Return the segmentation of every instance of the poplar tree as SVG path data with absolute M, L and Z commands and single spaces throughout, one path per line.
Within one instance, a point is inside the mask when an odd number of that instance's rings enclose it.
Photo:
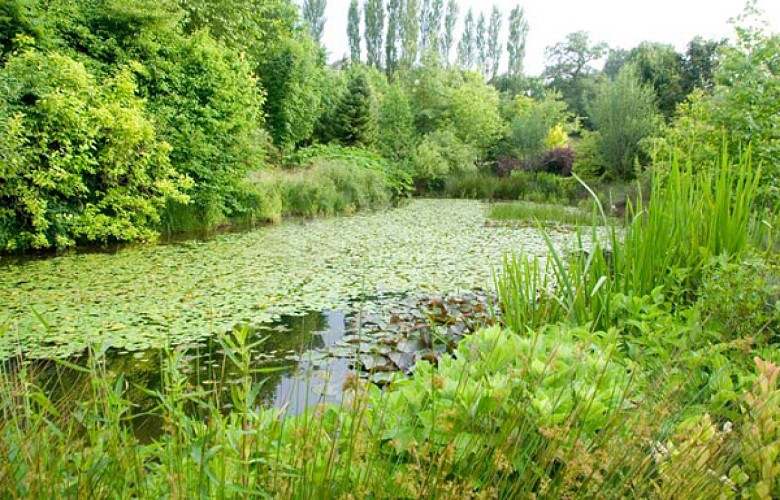
M 507 48 L 509 58 L 508 63 L 508 74 L 511 76 L 518 76 L 522 75 L 526 46 L 526 42 L 529 26 L 524 14 L 524 11 L 519 5 L 511 11 L 509 18 L 509 34 Z
M 486 71 L 490 78 L 495 78 L 498 72 L 502 48 L 499 38 L 502 22 L 501 14 L 497 7 L 494 5 L 491 15 L 488 31 L 488 54 L 489 66 Z
M 364 9 L 365 35 L 367 54 L 367 65 L 379 68 L 382 66 L 382 55 L 384 32 L 384 9 L 383 0 L 367 0 Z
M 431 7 L 431 0 L 422 0 L 419 12 L 419 20 L 420 52 L 424 54 L 428 46 L 429 38 L 429 22 Z
M 417 59 L 419 30 L 419 0 L 406 0 L 405 11 L 401 24 L 402 30 L 402 55 L 401 60 L 404 66 L 408 68 L 414 65 Z
M 348 13 L 348 25 L 347 29 L 349 46 L 350 50 L 350 55 L 352 63 L 359 63 L 361 58 L 360 21 L 360 16 L 358 4 L 358 0 L 351 0 Z
M 472 9 L 469 9 L 464 21 L 464 29 L 458 47 L 458 59 L 459 65 L 462 69 L 467 70 L 472 68 L 474 64 L 476 48 L 475 33 L 474 18 Z
M 398 42 L 400 37 L 401 41 L 403 32 L 401 24 L 404 4 L 403 0 L 388 0 L 387 8 L 388 12 L 388 16 L 387 31 L 385 41 L 385 64 L 388 75 L 393 73 L 396 69 L 398 64 Z
M 444 7 L 443 0 L 433 0 L 428 14 L 427 27 L 428 33 L 427 38 L 428 42 L 426 48 L 433 53 L 438 53 L 440 42 L 442 20 L 444 12 Z
M 326 0 L 304 0 L 302 12 L 305 23 L 308 25 L 312 36 L 319 44 L 323 33 L 326 19 L 325 18 Z
M 476 30 L 476 38 L 477 56 L 478 60 L 477 64 L 479 72 L 484 75 L 487 73 L 488 59 L 488 52 L 487 25 L 484 13 L 480 13 Z
M 454 42 L 454 29 L 457 22 L 459 8 L 456 0 L 449 0 L 446 14 L 444 20 L 444 31 L 440 48 L 442 60 L 447 64 L 449 64 L 451 50 Z

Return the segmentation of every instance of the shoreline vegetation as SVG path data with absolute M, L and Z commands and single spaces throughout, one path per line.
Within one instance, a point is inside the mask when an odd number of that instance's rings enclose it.
M 2 0 L 0 12 L 0 496 L 4 498 L 707 498 L 780 499 L 780 149 L 778 137 L 780 35 L 772 32 L 754 0 L 733 21 L 732 39 L 693 38 L 682 51 L 669 44 L 647 41 L 630 48 L 608 47 L 597 34 L 575 31 L 547 49 L 544 73 L 528 76 L 523 66 L 530 19 L 520 5 L 462 10 L 458 0 L 351 0 L 344 3 L 350 54 L 328 64 L 326 0 Z M 302 221 L 161 247 L 145 243 L 286 219 Z M 51 252 L 58 257 L 24 261 Z

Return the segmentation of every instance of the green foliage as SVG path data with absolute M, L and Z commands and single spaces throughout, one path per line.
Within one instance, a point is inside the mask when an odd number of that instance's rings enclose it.
M 350 214 L 362 209 L 381 207 L 389 203 L 391 194 L 382 171 L 367 169 L 349 162 L 331 161 L 321 161 L 304 172 L 286 175 L 280 178 L 276 188 L 281 193 L 282 215 L 311 217 Z
M 606 164 L 607 171 L 619 178 L 629 178 L 633 176 L 635 163 L 640 156 L 640 142 L 651 135 L 654 130 L 656 109 L 652 89 L 638 81 L 635 72 L 631 66 L 625 66 L 620 72 L 614 81 L 607 81 L 600 83 L 596 90 L 593 100 L 588 103 L 589 115 L 594 127 L 599 133 L 598 138 L 601 157 Z
M 364 73 L 360 72 L 352 75 L 347 88 L 340 101 L 334 114 L 331 132 L 333 138 L 343 145 L 348 146 L 358 145 L 363 146 L 372 146 L 376 140 L 377 115 L 375 98 L 367 77 Z
M 780 143 L 775 132 L 780 126 L 777 104 L 780 100 L 780 71 L 776 62 L 780 56 L 780 35 L 767 33 L 751 25 L 749 19 L 742 19 L 737 27 L 737 41 L 733 47 L 724 48 L 719 66 L 715 74 L 715 85 L 709 94 L 698 90 L 689 99 L 689 103 L 681 107 L 679 116 L 665 133 L 661 141 L 661 159 L 668 158 L 672 149 L 679 149 L 685 152 L 685 159 L 702 168 L 710 167 L 718 163 L 721 149 L 725 142 L 730 151 L 744 149 L 751 143 L 754 161 L 762 166 L 764 171 L 761 201 L 766 204 L 777 206 L 780 195 Z
M 261 134 L 263 97 L 258 89 L 247 64 L 239 55 L 216 42 L 203 32 L 191 37 L 170 39 L 168 44 L 155 46 L 144 65 L 138 68 L 142 89 L 149 102 L 149 107 L 156 115 L 161 134 L 172 146 L 170 154 L 171 162 L 178 171 L 194 180 L 195 186 L 192 192 L 192 203 L 207 227 L 213 227 L 227 217 L 240 215 L 242 208 L 235 198 L 248 171 L 262 166 Z M 169 221 L 165 226 L 174 232 L 177 227 Z
M 303 18 L 309 28 L 309 30 L 314 40 L 320 43 L 321 41 L 326 19 L 325 18 L 326 0 L 305 0 L 303 5 L 302 12 Z
M 366 0 L 364 5 L 365 37 L 367 60 L 368 66 L 379 68 L 383 67 L 383 58 L 382 58 L 384 38 L 384 0 Z
M 508 62 L 508 70 L 507 74 L 511 77 L 519 77 L 523 75 L 524 62 L 526 47 L 526 42 L 529 26 L 525 16 L 523 8 L 518 5 L 510 11 L 509 22 L 509 34 L 507 42 Z
M 749 258 L 734 262 L 721 257 L 712 260 L 705 271 L 706 278 L 701 286 L 701 293 L 698 305 L 705 320 L 705 324 L 720 341 L 730 341 L 738 339 L 750 339 L 761 344 L 769 342 L 780 342 L 778 335 L 780 331 L 780 272 L 759 258 Z
M 54 53 L 45 54 L 31 50 L 10 58 L 0 73 L 0 99 L 2 103 L 0 145 L 0 248 L 5 251 L 70 247 L 78 243 L 147 240 L 154 238 L 162 207 L 169 198 L 186 201 L 182 191 L 190 185 L 188 178 L 176 174 L 169 161 L 170 146 L 160 138 L 140 99 L 135 96 L 136 86 L 130 72 L 125 70 L 99 83 L 81 64 L 66 56 Z
M 463 142 L 473 145 L 482 157 L 486 155 L 489 148 L 495 144 L 504 132 L 504 123 L 499 113 L 499 95 L 495 89 L 479 81 L 470 79 L 454 89 L 449 97 L 449 103 L 446 118 L 453 127 L 454 132 Z
M 464 22 L 464 27 L 458 47 L 458 63 L 461 69 L 465 70 L 469 70 L 473 68 L 477 59 L 477 46 L 473 10 L 470 8 L 467 13 Z
M 535 164 L 540 158 L 547 147 L 545 143 L 551 132 L 558 126 L 563 127 L 564 133 L 574 131 L 576 125 L 571 125 L 573 117 L 568 110 L 568 106 L 558 93 L 548 93 L 542 100 L 535 100 L 522 95 L 516 95 L 510 111 L 511 120 L 507 145 L 513 155 Z
M 384 97 L 380 110 L 379 121 L 379 129 L 378 146 L 384 157 L 403 162 L 409 158 L 415 145 L 413 117 L 409 103 L 402 86 L 396 83 L 392 85 Z
M 413 152 L 411 162 L 413 176 L 420 186 L 430 189 L 438 189 L 446 177 L 476 169 L 475 164 L 477 157 L 477 152 L 474 147 L 459 140 L 455 134 L 448 130 L 432 132 L 425 136 Z
M 347 30 L 351 61 L 353 64 L 361 62 L 361 56 L 360 18 L 358 0 L 351 0 L 348 13 L 348 23 Z
M 316 121 L 320 117 L 321 95 L 319 91 L 323 81 L 319 49 L 311 40 L 305 37 L 289 38 L 280 41 L 271 55 L 262 61 L 258 69 L 263 89 L 267 92 L 265 109 L 268 115 L 268 129 L 276 145 L 284 150 L 288 150 L 311 137 Z
M 588 94 L 595 82 L 596 71 L 591 64 L 603 56 L 607 48 L 606 44 L 602 43 L 593 44 L 590 40 L 588 33 L 581 31 L 568 34 L 564 41 L 558 43 L 546 49 L 546 58 L 548 62 L 543 75 L 549 83 L 550 87 L 560 92 L 573 112 L 582 117 L 587 116 L 586 102 Z
M 536 220 L 542 222 L 566 224 L 587 224 L 593 221 L 593 216 L 573 208 L 563 206 L 521 202 L 516 203 L 500 203 L 491 205 L 487 216 L 492 219 L 506 221 L 528 221 L 532 222 Z

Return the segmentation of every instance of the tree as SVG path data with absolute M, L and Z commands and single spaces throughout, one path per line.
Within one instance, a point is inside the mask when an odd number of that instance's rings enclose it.
M 448 0 L 446 15 L 444 19 L 444 31 L 441 44 L 440 45 L 441 58 L 444 63 L 448 65 L 450 61 L 450 55 L 454 42 L 454 29 L 458 19 L 459 8 L 456 0 Z
M 441 42 L 440 38 L 441 34 L 442 20 L 444 13 L 444 9 L 443 0 L 433 0 L 428 13 L 428 19 L 426 24 L 428 33 L 427 34 L 427 45 L 423 49 L 429 52 L 434 53 L 438 52 Z
M 418 0 L 406 0 L 406 4 L 405 13 L 401 24 L 402 28 L 402 55 L 401 59 L 403 64 L 406 68 L 411 68 L 417 60 L 418 49 L 419 25 L 419 5 Z
M 374 110 L 374 99 L 370 84 L 364 72 L 357 72 L 352 77 L 335 113 L 333 127 L 333 137 L 343 145 L 348 146 L 358 145 L 367 147 L 374 144 L 376 137 L 376 118 Z
M 677 117 L 664 135 L 662 143 L 682 155 L 682 159 L 700 168 L 717 165 L 720 160 L 724 143 L 730 155 L 736 155 L 750 145 L 753 164 L 762 166 L 760 191 L 761 202 L 777 210 L 780 205 L 780 142 L 777 137 L 780 126 L 780 115 L 777 110 L 780 97 L 780 34 L 768 32 L 750 5 L 736 21 L 736 38 L 733 45 L 721 47 L 714 73 L 714 83 L 710 90 L 694 90 L 687 102 L 681 105 Z
M 387 74 L 390 75 L 397 69 L 398 61 L 398 43 L 402 30 L 403 0 L 388 0 L 387 6 L 388 14 L 387 32 L 385 40 L 385 63 Z
M 361 47 L 360 24 L 360 15 L 358 3 L 358 0 L 351 0 L 348 13 L 348 25 L 347 27 L 348 39 L 350 50 L 350 58 L 353 63 L 359 63 L 361 59 Z
M 265 108 L 268 115 L 268 127 L 275 144 L 279 147 L 289 151 L 298 144 L 309 139 L 312 134 L 320 112 L 320 94 L 319 89 L 322 78 L 322 66 L 319 60 L 318 48 L 311 39 L 303 37 L 299 40 L 291 38 L 282 41 L 259 68 L 260 78 L 267 95 Z
M 383 0 L 367 0 L 365 6 L 364 12 L 365 24 L 365 35 L 367 54 L 367 65 L 379 68 L 382 66 L 383 33 L 384 25 L 384 11 Z
M 621 178 L 630 178 L 634 173 L 634 163 L 640 154 L 640 141 L 650 136 L 653 131 L 656 118 L 655 96 L 652 87 L 641 82 L 636 73 L 636 69 L 630 64 L 623 67 L 614 80 L 604 80 L 596 88 L 594 98 L 587 103 L 587 108 L 594 127 L 598 134 L 598 142 L 601 156 L 605 161 L 607 170 Z
M 422 0 L 420 5 L 419 18 L 420 42 L 420 52 L 424 54 L 428 46 L 430 33 L 429 26 L 430 14 L 432 6 L 431 4 L 432 0 Z
M 591 64 L 602 57 L 607 49 L 606 44 L 602 43 L 591 44 L 588 33 L 581 31 L 568 34 L 566 39 L 546 49 L 546 55 L 549 62 L 544 71 L 544 75 L 550 86 L 562 93 L 564 98 L 571 108 L 580 116 L 586 116 L 586 93 L 595 83 L 595 76 L 597 71 Z
M 413 118 L 410 105 L 405 92 L 400 83 L 396 82 L 388 90 L 384 97 L 380 111 L 379 122 L 379 149 L 385 157 L 403 161 L 410 157 L 414 144 L 414 129 Z
M 452 124 L 456 136 L 461 140 L 476 147 L 483 158 L 491 147 L 500 138 L 504 131 L 504 123 L 499 111 L 499 95 L 496 89 L 485 84 L 480 80 L 472 78 L 455 88 L 452 92 L 447 113 L 448 122 Z
M 507 43 L 508 59 L 508 74 L 512 77 L 518 77 L 523 74 L 525 53 L 526 49 L 526 42 L 529 26 L 524 14 L 524 11 L 519 5 L 510 11 L 509 22 L 509 35 Z
M 476 45 L 478 62 L 477 60 L 478 71 L 483 75 L 487 74 L 488 68 L 488 37 L 486 19 L 484 13 L 480 13 L 478 20 L 476 31 Z
M 696 37 L 689 42 L 686 51 L 684 66 L 684 84 L 687 94 L 696 88 L 710 90 L 713 86 L 715 82 L 714 76 L 719 52 L 726 44 L 726 40 L 705 40 L 700 37 Z
M 499 41 L 499 36 L 502 23 L 501 14 L 497 7 L 494 6 L 491 15 L 488 31 L 488 48 L 487 46 L 489 66 L 486 72 L 491 80 L 495 78 L 498 72 L 502 47 Z
M 476 38 L 473 13 L 470 8 L 464 20 L 464 28 L 458 48 L 458 57 L 459 65 L 462 69 L 466 70 L 470 69 L 474 66 L 476 57 Z
M 314 40 L 320 43 L 323 32 L 326 19 L 325 16 L 326 0 L 304 0 L 303 7 L 303 18 L 309 29 Z

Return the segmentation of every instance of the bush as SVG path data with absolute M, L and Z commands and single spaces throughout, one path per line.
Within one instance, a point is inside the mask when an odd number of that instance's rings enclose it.
M 418 187 L 436 190 L 442 188 L 446 177 L 453 175 L 459 175 L 476 169 L 475 163 L 477 155 L 476 149 L 471 145 L 461 142 L 451 130 L 435 131 L 425 136 L 414 152 L 411 162 L 413 175 Z
M 171 162 L 176 169 L 194 180 L 195 186 L 192 192 L 192 201 L 203 226 L 207 228 L 223 222 L 226 217 L 234 217 L 242 215 L 239 201 L 241 186 L 249 171 L 262 166 L 263 158 L 261 127 L 263 123 L 261 108 L 263 100 L 246 62 L 236 53 L 224 47 L 203 32 L 190 37 L 171 37 L 165 44 L 155 45 L 156 50 L 149 53 L 143 67 L 138 68 L 139 79 L 150 108 L 155 112 L 162 136 L 171 144 Z M 167 220 L 166 227 L 170 230 L 178 230 L 173 220 Z
M 758 257 L 744 259 L 734 263 L 723 257 L 712 260 L 704 272 L 705 278 L 701 286 L 701 294 L 698 302 L 705 324 L 717 337 L 719 341 L 731 341 L 737 339 L 752 339 L 761 345 L 769 342 L 780 343 L 780 272 Z
M 551 149 L 546 152 L 541 163 L 541 169 L 545 172 L 566 177 L 571 176 L 572 172 L 572 167 L 576 156 L 574 150 L 570 147 L 558 147 L 560 148 Z
M 0 249 L 7 251 L 70 247 L 80 243 L 100 243 L 155 239 L 161 211 L 169 198 L 184 203 L 189 199 L 181 193 L 192 184 L 186 177 L 176 174 L 169 160 L 170 146 L 161 139 L 146 112 L 143 101 L 136 97 L 134 80 L 127 70 L 99 83 L 82 64 L 64 55 L 29 51 L 11 58 L 0 73 Z
M 316 145 L 300 150 L 286 158 L 284 165 L 287 168 L 309 168 L 318 163 L 325 162 L 340 162 L 383 173 L 388 186 L 396 198 L 401 198 L 409 196 L 413 188 L 411 174 L 403 164 L 391 161 L 384 158 L 376 153 L 366 149 L 340 146 L 335 144 Z
M 544 150 L 553 147 L 564 146 L 567 141 L 567 133 L 576 129 L 576 123 L 572 124 L 572 116 L 568 111 L 566 103 L 555 93 L 550 93 L 541 102 L 522 95 L 515 96 L 513 115 L 510 126 L 507 146 L 513 155 L 524 160 L 531 165 L 535 165 L 543 154 Z

